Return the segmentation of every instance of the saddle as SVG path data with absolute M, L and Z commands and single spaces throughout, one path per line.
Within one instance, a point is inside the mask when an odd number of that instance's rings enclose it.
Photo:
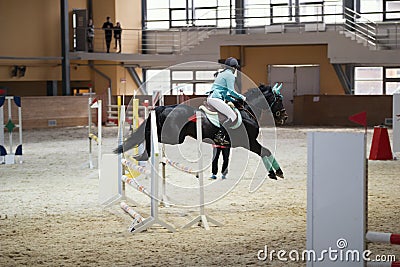
M 222 126 L 223 122 L 225 122 L 228 118 L 228 117 L 221 113 L 217 111 L 214 107 L 210 105 L 205 101 L 204 100 L 203 105 L 202 105 L 198 108 L 203 111 L 212 124 L 219 128 Z M 239 127 L 241 125 L 242 121 L 242 117 L 238 109 L 232 105 L 227 104 L 234 110 L 234 111 L 237 115 L 237 118 L 234 124 L 229 128 L 234 129 L 235 129 Z

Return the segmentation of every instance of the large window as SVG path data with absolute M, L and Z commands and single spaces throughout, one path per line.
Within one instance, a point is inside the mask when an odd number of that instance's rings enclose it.
M 146 86 L 147 92 L 150 96 L 154 90 L 162 90 L 163 94 L 168 95 L 178 95 L 182 94 L 189 95 L 204 95 L 208 91 L 209 91 L 214 80 L 214 74 L 216 70 L 147 70 L 146 73 L 147 79 Z
M 357 95 L 375 95 L 383 93 L 383 72 L 382 67 L 355 67 L 355 88 L 354 93 Z
M 284 23 L 300 23 L 321 22 L 338 24 L 343 22 L 343 3 L 348 3 L 347 1 L 339 0 L 243 0 L 243 9 L 235 7 L 236 0 L 147 0 L 147 16 L 146 25 L 148 29 L 200 26 L 207 26 L 224 28 L 235 27 L 237 23 L 246 27 L 253 27 Z M 366 19 L 372 21 L 377 22 L 385 20 L 400 20 L 400 0 L 363 0 L 361 1 L 351 1 L 349 8 L 360 14 L 354 16 L 355 22 L 359 20 L 365 21 Z
M 359 95 L 379 95 L 383 94 L 392 95 L 395 91 L 400 90 L 400 67 L 355 67 L 355 81 L 354 94 Z

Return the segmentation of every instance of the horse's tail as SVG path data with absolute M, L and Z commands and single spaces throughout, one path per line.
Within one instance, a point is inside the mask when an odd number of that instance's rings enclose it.
M 141 124 L 127 139 L 123 141 L 123 144 L 119 145 L 114 151 L 114 153 L 118 153 L 119 154 L 129 150 L 140 144 L 144 142 L 145 138 L 145 134 L 146 124 L 151 122 L 149 118 L 145 120 L 141 123 Z

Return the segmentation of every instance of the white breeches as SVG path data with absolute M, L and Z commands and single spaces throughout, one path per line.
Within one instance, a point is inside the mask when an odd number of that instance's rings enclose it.
M 222 100 L 218 98 L 207 97 L 207 103 L 211 105 L 221 113 L 228 117 L 232 122 L 236 120 L 237 116 L 236 114 L 231 107 Z

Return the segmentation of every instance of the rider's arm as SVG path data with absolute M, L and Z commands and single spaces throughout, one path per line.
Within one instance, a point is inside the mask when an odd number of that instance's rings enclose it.
M 239 98 L 245 100 L 245 97 L 242 95 L 236 92 L 234 88 L 235 80 L 236 77 L 235 77 L 232 72 L 232 75 L 227 75 L 226 80 L 228 92 L 228 95 L 230 95 L 236 98 Z

